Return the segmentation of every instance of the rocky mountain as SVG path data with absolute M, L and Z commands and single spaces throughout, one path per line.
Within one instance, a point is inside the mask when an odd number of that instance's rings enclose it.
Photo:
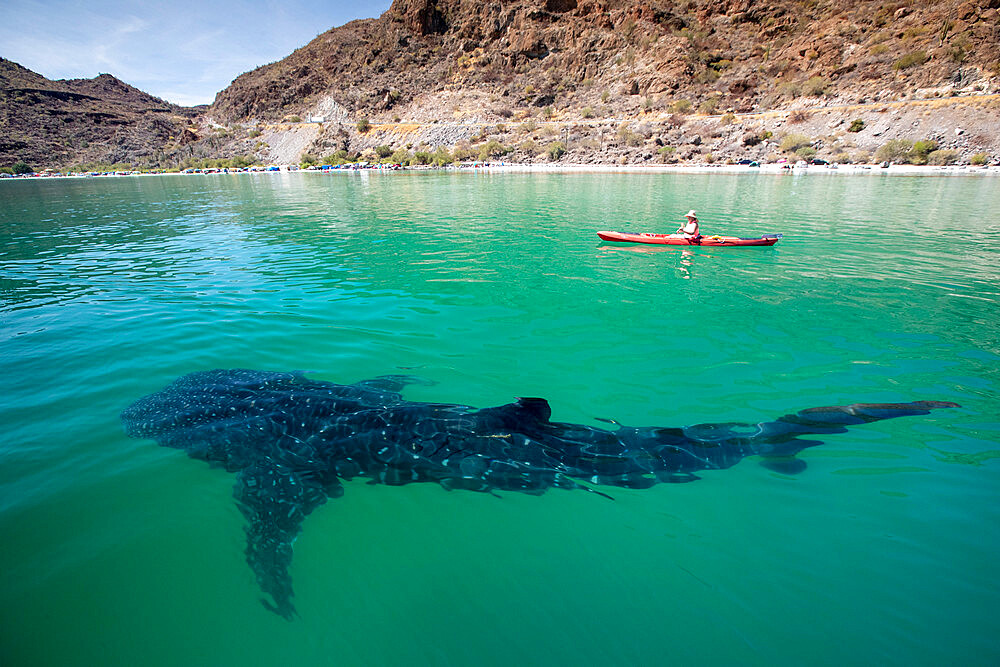
M 306 157 L 396 151 L 431 153 L 440 146 L 461 155 L 532 161 L 559 159 L 577 162 L 630 163 L 772 158 L 795 151 L 838 159 L 869 159 L 887 140 L 926 141 L 949 151 L 948 160 L 1000 159 L 1000 0 L 396 0 L 384 15 L 328 30 L 287 57 L 237 77 L 207 109 L 183 109 L 153 98 L 105 74 L 92 80 L 52 81 L 0 59 L 0 166 L 17 158 L 51 166 L 97 161 L 163 166 L 206 158 L 243 156 L 257 161 L 294 162 Z
M 785 106 L 800 98 L 847 103 L 956 91 L 1000 75 L 1000 0 L 501 0 L 396 0 L 383 16 L 331 29 L 282 60 L 242 75 L 217 96 L 210 113 L 219 121 L 277 121 L 290 114 L 424 121 L 460 116 L 502 119 L 519 110 L 551 108 L 554 112 L 632 114 L 685 101 L 695 108 L 746 111 Z
M 165 145 L 181 136 L 191 120 L 204 110 L 179 107 L 147 94 L 106 73 L 92 79 L 50 80 L 13 62 L 0 58 L 0 165 L 8 165 L 20 160 L 34 166 L 60 166 L 71 163 L 92 162 L 110 163 L 143 161 L 161 153 Z

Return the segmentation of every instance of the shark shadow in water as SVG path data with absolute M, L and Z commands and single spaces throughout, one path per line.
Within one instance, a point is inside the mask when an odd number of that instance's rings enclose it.
M 933 408 L 958 407 L 953 403 L 930 401 L 896 404 L 865 404 L 812 408 L 757 424 L 724 423 L 702 424 L 678 428 L 617 426 L 613 431 L 582 425 L 550 421 L 551 408 L 543 398 L 519 398 L 516 403 L 477 410 L 469 406 L 406 401 L 399 391 L 414 378 L 389 376 L 347 385 L 309 379 L 302 374 L 235 369 L 198 372 L 183 376 L 162 390 L 140 399 L 121 413 L 128 435 L 154 440 L 237 474 L 234 496 L 247 522 L 246 558 L 262 590 L 271 597 L 262 604 L 288 620 L 294 616 L 290 570 L 293 542 L 305 517 L 329 498 L 343 495 L 341 481 L 364 476 L 373 484 L 401 485 L 416 482 L 436 482 L 445 488 L 487 492 L 498 490 L 541 494 L 550 488 L 581 489 L 604 495 L 587 485 L 646 488 L 662 482 L 686 482 L 698 479 L 695 471 L 729 468 L 747 456 L 760 456 L 765 466 L 786 473 L 801 472 L 806 464 L 794 456 L 803 449 L 823 442 L 799 437 L 840 433 L 848 426 L 897 417 L 926 414 Z

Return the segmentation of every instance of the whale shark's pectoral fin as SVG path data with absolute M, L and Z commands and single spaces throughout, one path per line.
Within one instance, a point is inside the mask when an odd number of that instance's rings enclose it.
M 294 594 L 289 569 L 292 557 L 292 544 L 299 532 L 302 520 L 314 509 L 325 502 L 327 495 L 339 495 L 343 492 L 337 478 L 324 482 L 307 473 L 296 470 L 287 465 L 267 460 L 249 466 L 239 473 L 234 493 L 238 505 L 247 522 L 246 531 L 247 536 L 246 559 L 256 577 L 260 589 L 270 596 L 271 600 L 262 599 L 263 606 L 288 620 L 294 618 L 295 610 L 291 600 Z

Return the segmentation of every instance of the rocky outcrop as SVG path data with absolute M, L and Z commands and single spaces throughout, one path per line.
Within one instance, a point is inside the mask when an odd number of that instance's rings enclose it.
M 95 78 L 53 81 L 10 61 L 0 58 L 0 166 L 22 161 L 34 166 L 60 166 L 74 163 L 97 162 L 133 162 L 153 158 L 202 110 L 182 108 L 147 94 L 105 73 Z
M 943 86 L 964 71 L 983 81 L 1000 74 L 1000 0 L 951 0 L 892 2 L 881 0 L 690 0 L 682 3 L 663 0 L 512 0 L 500 3 L 483 0 L 397 0 L 381 18 L 354 22 L 324 33 L 285 59 L 241 76 L 217 97 L 212 113 L 228 121 L 275 120 L 287 114 L 307 112 L 321 97 L 332 97 L 353 115 L 390 120 L 396 116 L 421 122 L 443 117 L 441 109 L 421 106 L 417 101 L 447 90 L 472 89 L 491 93 L 488 107 L 457 111 L 503 117 L 503 111 L 551 106 L 557 112 L 577 113 L 587 107 L 610 116 L 637 112 L 641 105 L 666 106 L 680 99 L 698 106 L 710 100 L 717 109 L 749 110 L 804 102 L 859 101 L 877 97 L 901 99 L 920 89 Z
M 777 130 L 773 122 L 752 130 L 711 129 L 713 141 L 687 142 L 698 116 L 840 107 L 845 115 L 855 105 L 1000 91 L 1000 0 L 503 0 L 396 0 L 380 18 L 355 21 L 325 32 L 284 59 L 236 77 L 207 110 L 177 108 L 105 75 L 90 80 L 52 81 L 0 59 L 0 165 L 19 159 L 49 165 L 124 159 L 152 167 L 209 157 L 248 155 L 259 161 L 292 155 L 306 135 L 317 137 L 304 150 L 322 157 L 339 149 L 355 153 L 378 146 L 409 149 L 493 139 L 518 147 L 511 155 L 519 159 L 546 159 L 544 148 L 556 137 L 527 128 L 535 122 L 560 121 L 568 159 L 614 161 L 701 159 L 753 149 L 765 157 L 775 146 L 743 144 L 743 134 Z M 954 150 L 996 152 L 995 107 L 985 106 L 979 128 Z M 401 123 L 419 128 L 362 133 L 354 128 L 362 118 L 377 126 Z M 314 132 L 274 128 L 297 117 L 325 124 Z M 949 109 L 930 109 L 936 118 Z
M 444 16 L 438 6 L 437 0 L 400 0 L 394 3 L 387 15 L 388 20 L 400 21 L 409 30 L 418 35 L 441 34 L 447 31 L 448 26 Z

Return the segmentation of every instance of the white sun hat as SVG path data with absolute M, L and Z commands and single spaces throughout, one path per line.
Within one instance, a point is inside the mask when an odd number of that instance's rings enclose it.
M 692 217 L 696 218 L 696 212 L 695 210 L 691 210 L 684 216 L 687 217 Z

